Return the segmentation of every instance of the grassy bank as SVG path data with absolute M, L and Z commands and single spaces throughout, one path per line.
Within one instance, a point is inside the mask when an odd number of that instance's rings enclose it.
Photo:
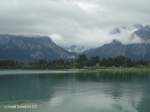
M 126 73 L 141 74 L 150 74 L 150 67 L 127 67 L 129 68 L 123 67 L 106 67 L 102 68 L 98 68 L 94 69 L 87 68 L 89 69 L 84 69 L 78 70 L 82 73 L 108 73 L 115 74 L 122 73 Z
M 51 73 L 56 73 L 54 72 L 59 73 L 76 73 L 89 74 L 93 73 L 102 74 L 127 74 L 125 73 L 130 74 L 149 74 L 150 76 L 150 67 L 97 67 L 99 68 L 87 67 L 89 68 L 79 69 L 75 68 L 69 69 L 0 69 L 0 71 L 7 71 L 5 72 L 10 71 L 10 72 L 13 71 L 22 72 L 26 71 L 31 72 L 29 71 L 38 73 L 39 70 L 39 73 L 46 73 L 44 72 L 48 73 L 46 72 Z
M 78 74 L 75 76 L 79 79 L 88 80 L 94 80 L 105 79 L 109 79 L 113 80 L 111 79 L 120 80 L 126 80 L 138 78 L 148 78 L 150 75 L 150 68 L 148 67 L 131 68 L 119 67 L 109 67 L 111 68 L 105 67 L 107 68 L 102 68 L 92 69 L 88 68 L 90 69 L 85 69 L 79 70 Z
M 60 79 L 61 78 L 67 78 L 72 77 L 81 80 L 99 80 L 104 79 L 109 80 L 107 79 L 114 80 L 128 80 L 138 78 L 146 78 L 150 77 L 150 68 L 148 67 L 128 67 L 130 68 L 122 67 L 102 67 L 100 68 L 94 68 L 76 69 L 69 69 L 45 70 L 20 70 L 11 70 L 7 69 L 5 70 L 1 70 L 0 73 L 1 76 L 12 75 L 36 75 L 34 74 L 44 77 L 51 77 L 51 76 L 56 78 L 56 77 Z

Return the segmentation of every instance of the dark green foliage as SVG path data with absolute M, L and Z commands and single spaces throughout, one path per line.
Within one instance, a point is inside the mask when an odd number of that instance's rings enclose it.
M 147 66 L 148 64 L 149 63 L 142 60 L 138 61 L 134 61 L 128 58 L 123 56 L 119 56 L 112 58 L 105 58 L 101 59 L 97 56 L 95 57 L 87 58 L 86 55 L 81 55 L 76 59 L 71 59 L 67 60 L 61 59 L 52 61 L 44 60 L 38 60 L 31 62 L 19 62 L 11 60 L 0 60 L 0 68 L 3 69 L 7 69 L 5 68 L 12 69 L 20 68 L 23 69 L 62 69 L 79 68 L 86 68 L 108 67 L 130 67 L 143 66 Z
M 130 59 L 123 56 L 117 56 L 119 57 L 105 59 L 105 58 L 100 61 L 100 64 L 103 66 L 113 66 L 120 67 L 118 66 L 129 67 L 134 66 L 136 63 Z M 139 64 L 141 64 L 140 62 Z M 145 62 L 145 64 L 146 64 L 146 63 Z
M 88 62 L 88 66 L 97 66 L 95 65 L 99 64 L 100 60 L 98 56 L 94 57 L 91 57 Z
M 80 66 L 78 67 L 81 68 L 87 65 L 88 61 L 87 57 L 85 56 L 87 55 L 82 54 L 84 55 L 80 55 L 77 60 L 77 62 Z
M 13 67 L 11 68 L 19 67 L 20 64 L 22 64 L 12 60 L 0 60 L 0 68 L 6 68 Z

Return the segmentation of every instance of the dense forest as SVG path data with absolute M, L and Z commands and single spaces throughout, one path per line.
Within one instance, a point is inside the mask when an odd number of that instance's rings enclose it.
M 129 58 L 123 56 L 119 56 L 112 58 L 106 58 L 100 59 L 98 56 L 89 58 L 85 55 L 83 54 L 84 55 L 80 55 L 77 57 L 79 58 L 66 60 L 62 59 L 50 61 L 48 60 L 36 60 L 28 62 L 23 62 L 11 60 L 0 60 L 0 68 L 3 69 L 36 69 L 61 69 L 78 68 L 92 68 L 109 67 L 132 67 L 141 66 L 145 66 L 149 65 L 149 63 L 141 60 L 138 61 L 129 59 Z

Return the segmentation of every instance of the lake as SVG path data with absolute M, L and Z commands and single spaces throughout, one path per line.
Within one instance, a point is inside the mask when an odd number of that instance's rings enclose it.
M 9 71 L 0 71 L 0 112 L 148 112 L 150 109 L 150 77 L 137 78 L 133 77 L 119 78 L 116 79 L 111 77 L 112 78 L 102 77 L 98 77 L 97 74 L 92 74 L 92 77 L 86 77 L 85 74 L 67 73 L 59 73 L 55 72 L 49 73 L 43 73 L 43 75 L 41 71 L 38 75 L 38 72 L 34 73 L 36 71 L 30 73 L 30 72 L 19 71 L 19 72 L 14 71 L 13 73 Z

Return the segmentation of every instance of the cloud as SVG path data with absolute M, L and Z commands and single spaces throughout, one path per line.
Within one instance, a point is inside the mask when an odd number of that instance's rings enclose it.
M 114 37 L 108 34 L 111 28 L 136 24 L 150 24 L 150 6 L 149 8 L 150 0 L 128 0 L 124 1 L 118 0 L 10 0 L 0 0 L 0 33 L 8 33 L 34 35 L 47 35 L 51 36 L 54 41 L 62 46 L 74 44 L 85 45 L 89 47 L 102 45 L 103 44 L 109 42 L 113 39 L 119 37 Z

